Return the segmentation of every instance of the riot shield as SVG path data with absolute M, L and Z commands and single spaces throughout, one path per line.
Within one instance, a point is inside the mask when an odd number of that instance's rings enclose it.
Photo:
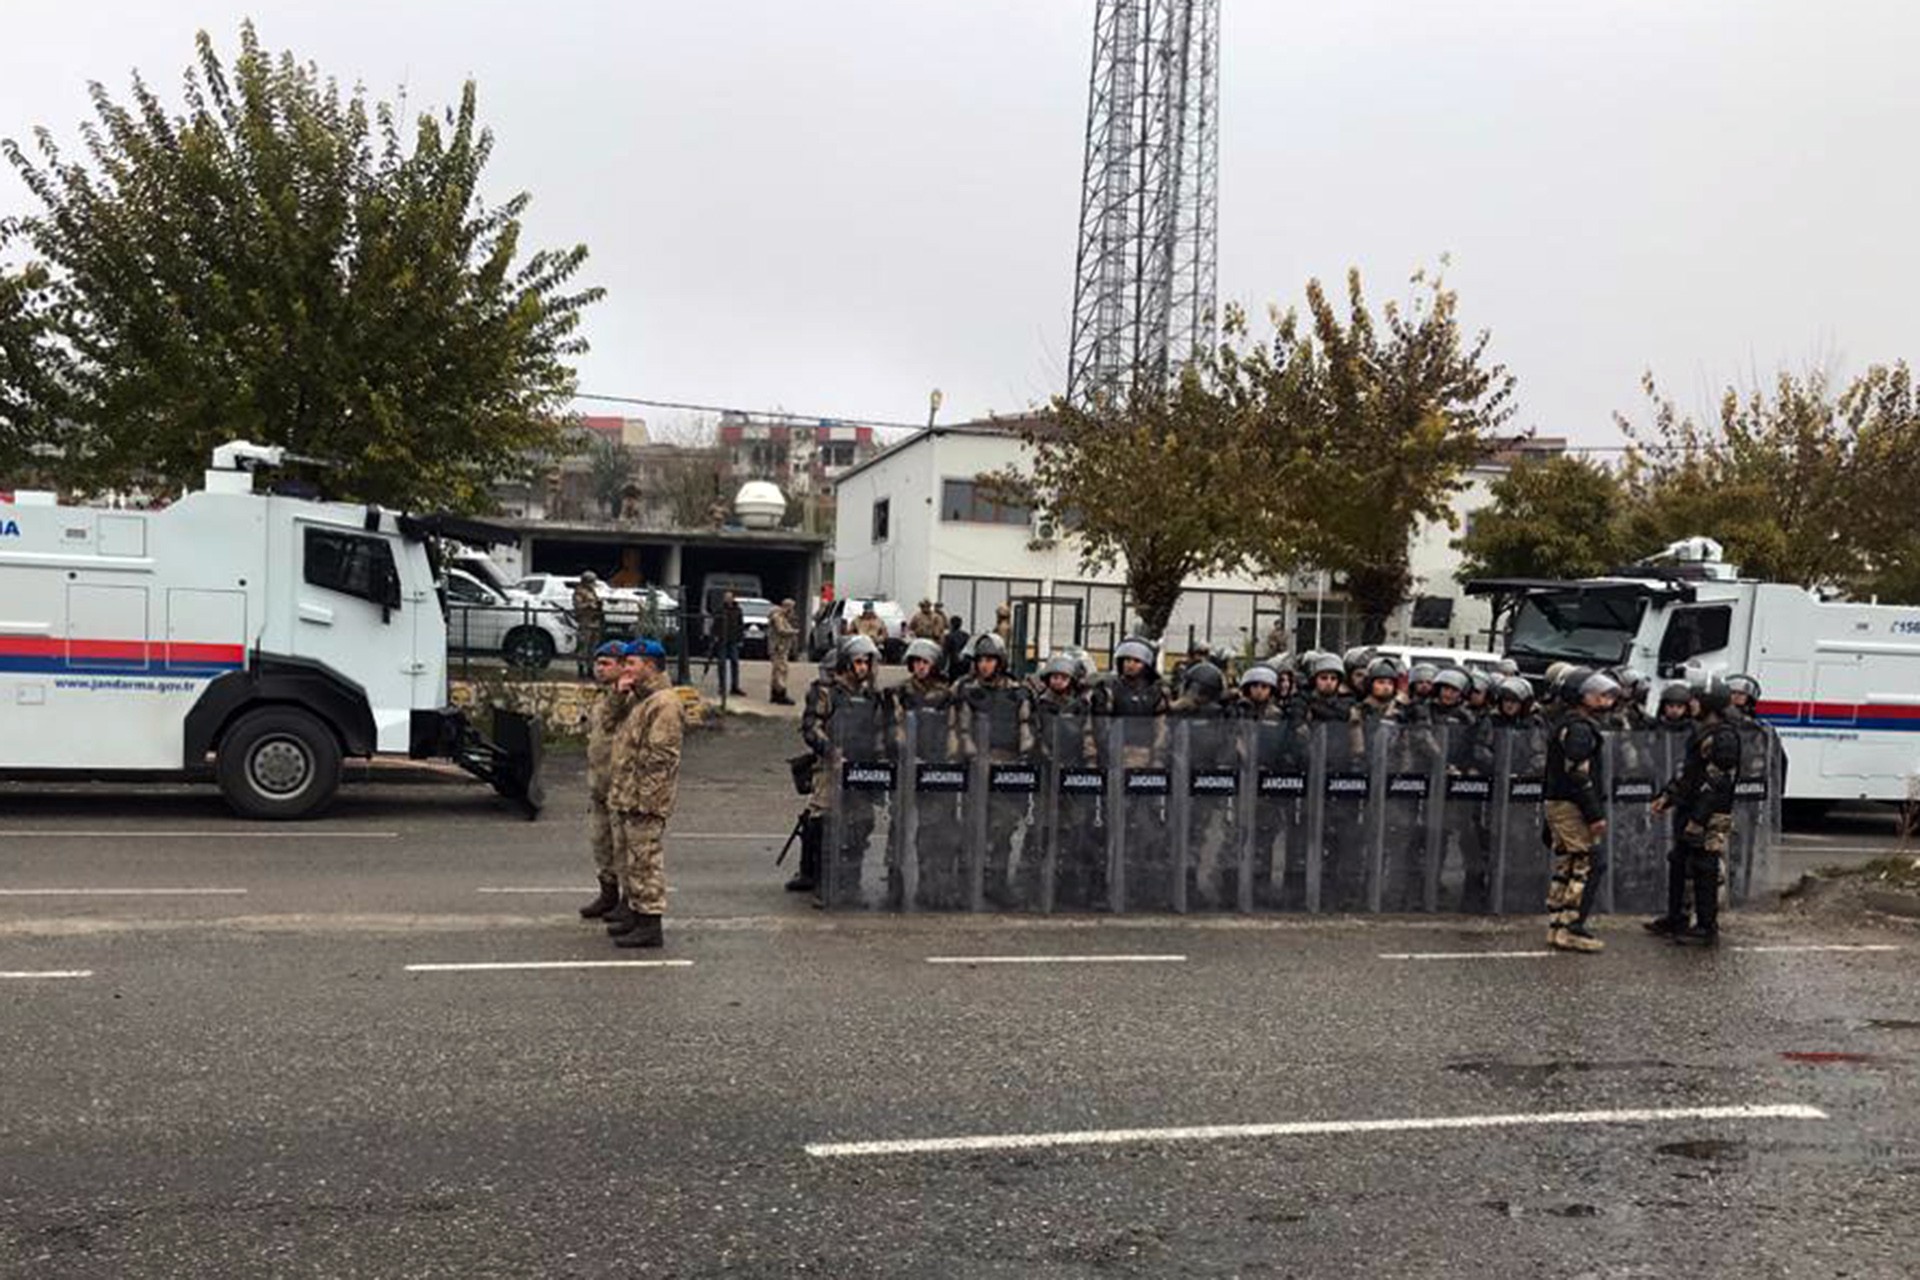
M 1246 723 L 1238 740 L 1242 761 L 1241 793 L 1244 817 L 1239 828 L 1247 879 L 1241 906 L 1248 911 L 1306 910 L 1306 882 L 1310 851 L 1318 883 L 1318 843 L 1310 845 L 1307 818 L 1310 774 L 1310 761 L 1305 725 L 1290 721 Z
M 1776 817 L 1779 794 L 1777 762 L 1783 759 L 1774 730 L 1763 722 L 1749 719 L 1735 723 L 1741 743 L 1741 767 L 1735 783 L 1733 825 L 1724 872 L 1729 902 L 1746 903 L 1754 893 L 1765 889 L 1769 869 L 1762 865 L 1778 833 Z
M 1221 717 L 1197 718 L 1176 717 L 1172 723 L 1172 819 L 1173 862 L 1178 871 L 1172 887 L 1175 911 L 1237 911 L 1251 894 L 1251 865 L 1245 860 L 1246 845 L 1239 835 L 1242 775 L 1239 724 Z
M 1494 735 L 1495 772 L 1491 823 L 1494 841 L 1491 896 L 1497 912 L 1504 914 L 1543 914 L 1552 868 L 1550 847 L 1544 839 L 1544 776 L 1546 736 L 1543 726 L 1498 730 Z
M 1488 913 L 1493 908 L 1492 889 L 1493 833 L 1491 823 L 1495 765 L 1489 736 L 1476 727 L 1446 725 L 1441 741 L 1445 760 L 1440 859 L 1430 871 L 1425 904 L 1428 911 L 1450 910 L 1472 914 Z
M 1629 914 L 1662 914 L 1665 910 L 1670 841 L 1668 820 L 1648 808 L 1678 764 L 1674 734 L 1643 730 L 1606 734 L 1603 779 L 1608 828 L 1605 843 L 1607 859 L 1602 878 L 1601 905 L 1606 911 Z
M 970 770 L 956 749 L 946 711 L 919 710 L 909 713 L 896 730 L 899 749 L 898 816 L 893 826 L 891 866 L 898 868 L 904 910 L 961 910 L 970 906 L 963 837 L 964 806 L 970 783 Z
M 896 784 L 896 764 L 887 754 L 888 742 L 872 733 L 870 726 L 842 725 L 838 716 L 832 724 L 835 749 L 830 760 L 829 800 L 823 853 L 818 883 L 822 904 L 830 910 L 898 906 L 897 889 L 890 892 L 889 841 L 889 803 Z
M 1042 815 L 1043 859 L 1040 911 L 1106 911 L 1109 907 L 1106 888 L 1106 781 L 1089 714 L 1079 711 L 1047 717 L 1040 740 L 1044 761 L 1040 806 Z
M 1439 819 L 1443 803 L 1445 758 L 1440 725 L 1390 723 L 1382 726 L 1375 754 L 1374 839 L 1373 865 L 1378 869 L 1369 886 L 1369 910 L 1406 913 L 1435 909 L 1443 827 Z
M 973 720 L 966 830 L 966 881 L 968 902 L 972 910 L 1038 910 L 1042 899 L 1043 835 L 1035 824 L 1035 799 L 1040 793 L 1041 767 L 1025 727 L 982 715 Z
M 1109 717 L 1097 729 L 1107 781 L 1108 891 L 1112 911 L 1167 911 L 1173 908 L 1173 865 L 1169 812 L 1173 791 L 1168 746 L 1168 722 L 1164 717 Z
M 1355 743 L 1352 727 L 1342 723 L 1324 723 L 1311 726 L 1310 749 L 1317 771 L 1322 809 L 1318 816 L 1319 873 L 1317 886 L 1310 879 L 1307 891 L 1308 909 L 1324 912 L 1351 912 L 1368 909 L 1370 883 L 1378 884 L 1373 868 L 1373 855 L 1378 846 L 1372 836 L 1379 824 L 1373 810 L 1373 775 L 1366 746 Z

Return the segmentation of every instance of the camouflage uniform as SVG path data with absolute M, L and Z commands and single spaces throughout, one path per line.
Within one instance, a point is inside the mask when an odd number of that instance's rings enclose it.
M 875 614 L 863 613 L 854 624 L 854 634 L 866 637 L 884 654 L 890 638 L 886 623 Z
M 971 674 L 955 684 L 952 691 L 954 730 L 960 755 L 970 761 L 983 760 L 990 764 L 1029 761 L 1033 755 L 1031 694 L 1025 685 L 1005 673 L 1004 662 L 990 679 Z M 1034 888 L 1034 859 L 1021 859 L 1031 818 L 1031 797 L 1025 795 L 996 797 L 989 791 L 984 876 L 986 900 L 997 906 L 1011 906 L 1010 868 L 1020 861 L 1022 895 Z
M 607 799 L 623 860 L 621 871 L 626 898 L 633 910 L 641 915 L 662 916 L 667 906 L 662 837 L 675 803 L 683 734 L 684 708 L 679 696 L 662 674 L 650 671 L 634 693 L 634 704 L 615 736 L 612 760 L 612 779 Z
M 834 858 L 834 894 L 837 901 L 858 899 L 865 852 L 877 820 L 876 803 L 870 792 L 846 789 L 837 795 L 840 812 L 839 849 L 832 848 L 825 829 L 837 787 L 836 772 L 843 760 L 875 761 L 888 759 L 884 702 L 869 677 L 861 680 L 850 668 L 816 680 L 809 688 L 802 716 L 801 735 L 814 757 L 813 785 L 806 807 L 821 873 L 827 871 L 826 858 Z
M 1554 859 L 1553 874 L 1548 893 L 1549 943 L 1560 948 L 1568 945 L 1568 931 L 1579 923 L 1588 880 L 1599 839 L 1592 828 L 1606 816 L 1595 775 L 1602 748 L 1601 730 L 1584 706 L 1577 702 L 1567 707 L 1559 721 L 1550 729 L 1546 762 L 1545 817 Z
M 576 583 L 572 597 L 572 613 L 577 629 L 575 653 L 581 673 L 585 674 L 592 661 L 592 656 L 600 644 L 604 626 L 604 606 L 593 583 L 584 579 Z
M 781 701 L 787 698 L 786 688 L 789 671 L 789 664 L 799 628 L 784 603 L 771 612 L 768 622 L 768 647 L 770 663 L 770 700 Z
M 618 848 L 613 833 L 612 816 L 607 803 L 608 791 L 611 784 L 616 733 L 633 705 L 630 696 L 609 686 L 601 691 L 586 716 L 587 730 L 586 748 L 589 788 L 589 840 L 601 879 L 619 879 L 623 870 L 617 857 Z
M 938 643 L 943 639 L 946 627 L 940 616 L 933 609 L 930 602 L 922 602 L 922 606 L 909 621 L 908 626 L 909 637 L 916 639 L 925 639 Z

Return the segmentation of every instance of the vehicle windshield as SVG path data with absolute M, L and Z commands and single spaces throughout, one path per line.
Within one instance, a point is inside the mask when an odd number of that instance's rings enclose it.
M 1627 661 L 1645 604 L 1643 597 L 1631 592 L 1571 589 L 1528 594 L 1515 613 L 1508 645 L 1512 653 L 1611 665 Z

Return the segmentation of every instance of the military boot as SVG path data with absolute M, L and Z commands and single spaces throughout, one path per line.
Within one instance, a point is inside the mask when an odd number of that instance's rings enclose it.
M 658 914 L 636 914 L 634 927 L 616 936 L 614 941 L 617 948 L 658 948 L 663 947 L 662 916 Z
M 1604 949 L 1604 943 L 1590 936 L 1584 937 L 1563 926 L 1551 926 L 1548 931 L 1547 942 L 1549 947 L 1556 950 L 1585 953 L 1596 952 Z
M 599 880 L 599 895 L 579 909 L 579 915 L 584 919 L 592 920 L 605 917 L 619 905 L 619 889 L 617 879 L 602 875 Z
M 1597 951 L 1604 950 L 1606 944 L 1593 933 L 1585 921 L 1581 920 L 1568 927 L 1567 932 L 1572 938 L 1584 940 L 1588 945 L 1580 949 L 1590 951 Z
M 812 893 L 816 887 L 819 864 L 820 846 L 820 826 L 818 817 L 809 817 L 801 826 L 801 848 L 798 871 L 784 884 L 787 892 Z
M 623 900 L 604 917 L 608 935 L 617 937 L 633 929 L 638 923 L 641 917 Z

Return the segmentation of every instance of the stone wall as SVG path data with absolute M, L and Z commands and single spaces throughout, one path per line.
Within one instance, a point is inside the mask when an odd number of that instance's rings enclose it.
M 537 720 L 548 737 L 577 736 L 584 733 L 584 718 L 595 697 L 594 686 L 574 681 L 453 681 L 449 681 L 449 696 L 453 705 L 469 710 L 479 705 L 503 705 Z M 681 685 L 676 691 L 685 703 L 689 725 L 704 724 L 711 710 L 695 690 Z

